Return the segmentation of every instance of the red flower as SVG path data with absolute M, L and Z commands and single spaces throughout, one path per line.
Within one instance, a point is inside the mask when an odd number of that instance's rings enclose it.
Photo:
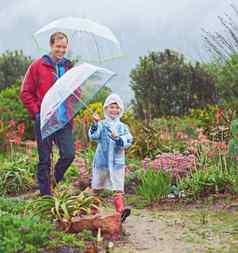
M 24 123 L 20 123 L 18 126 L 18 132 L 20 136 L 24 136 L 23 135 L 25 131 L 25 124 Z
M 8 126 L 11 128 L 15 128 L 16 126 L 16 122 L 14 120 L 10 120 Z
M 2 120 L 0 120 L 0 128 L 3 128 L 4 126 L 4 124 Z
M 14 140 L 14 142 L 16 145 L 20 145 L 21 143 L 21 137 L 20 136 L 16 136 Z
M 213 143 L 213 148 L 219 150 L 227 150 L 227 144 L 223 142 L 216 142 L 218 143 Z
M 75 149 L 78 153 L 80 151 L 81 147 L 80 141 L 79 140 L 75 142 Z

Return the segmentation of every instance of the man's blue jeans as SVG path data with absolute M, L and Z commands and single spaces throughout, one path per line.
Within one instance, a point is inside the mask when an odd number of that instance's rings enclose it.
M 75 154 L 74 143 L 71 123 L 68 123 L 63 129 L 59 130 L 52 135 L 42 140 L 41 136 L 40 125 L 40 117 L 36 117 L 35 124 L 35 134 L 37 142 L 37 146 L 39 158 L 39 161 L 37 171 L 37 177 L 39 185 L 40 193 L 42 195 L 51 195 L 50 173 L 51 163 L 52 150 L 53 142 L 58 146 L 59 150 L 60 157 L 56 164 L 54 172 L 54 176 L 57 183 L 63 179 L 64 174 L 73 161 Z

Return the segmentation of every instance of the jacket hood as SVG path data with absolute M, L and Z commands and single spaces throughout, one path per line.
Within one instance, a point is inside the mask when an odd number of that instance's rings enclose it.
M 114 93 L 110 95 L 109 95 L 106 99 L 103 106 L 104 116 L 105 118 L 109 118 L 108 117 L 106 113 L 106 107 L 110 105 L 111 104 L 116 103 L 120 107 L 121 111 L 118 118 L 121 118 L 124 112 L 124 106 L 123 102 L 120 97 L 120 96 Z
M 54 66 L 55 64 L 55 63 L 50 56 L 51 55 L 46 55 L 48 54 L 42 56 L 43 63 L 47 65 Z M 73 66 L 72 62 L 69 60 L 65 58 L 61 59 L 57 64 L 63 66 L 65 66 L 69 68 Z

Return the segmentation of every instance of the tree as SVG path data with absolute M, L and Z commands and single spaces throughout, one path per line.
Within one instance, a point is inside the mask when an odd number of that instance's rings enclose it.
M 16 83 L 17 80 L 21 80 L 23 78 L 28 67 L 31 63 L 32 61 L 31 57 L 28 57 L 23 54 L 23 51 L 19 50 L 21 51 L 7 51 L 1 55 L 0 56 L 0 89 L 3 88 L 10 86 Z
M 228 103 L 233 103 L 237 104 L 238 100 L 238 55 L 233 55 L 232 57 L 223 64 L 222 65 L 217 63 L 218 62 L 213 62 L 206 65 L 206 67 L 211 75 L 213 75 L 216 80 L 216 85 L 219 98 Z
M 166 50 L 163 52 L 152 52 L 147 56 L 141 57 L 138 65 L 130 72 L 131 82 L 131 86 L 134 92 L 135 96 L 133 103 L 136 114 L 139 118 L 146 119 L 150 119 L 166 115 L 183 115 L 188 113 L 191 108 L 203 108 L 210 104 L 214 104 L 216 101 L 216 92 L 214 79 L 198 62 L 194 65 L 185 62 L 184 56 L 170 50 Z
M 110 88 L 106 86 L 104 86 L 98 93 L 97 92 L 95 96 L 92 100 L 91 102 L 90 100 L 91 105 L 92 103 L 101 102 L 103 104 L 106 99 L 112 91 L 111 88 Z

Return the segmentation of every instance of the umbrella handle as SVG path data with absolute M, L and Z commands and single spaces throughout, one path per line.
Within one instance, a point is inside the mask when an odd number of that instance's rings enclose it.
M 80 96 L 79 98 L 74 92 L 74 96 L 87 108 L 93 115 L 94 113 L 94 111 L 85 104 L 87 103 L 83 103 L 85 102 L 81 99 L 80 100 Z

